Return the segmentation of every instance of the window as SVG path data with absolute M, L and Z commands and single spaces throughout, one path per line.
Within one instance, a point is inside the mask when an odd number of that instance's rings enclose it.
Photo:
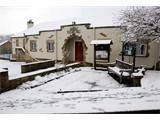
M 47 41 L 47 52 L 54 52 L 54 41 Z
M 19 45 L 19 41 L 20 40 L 16 39 L 16 44 L 17 48 Z
M 143 44 L 139 43 L 138 45 L 137 43 L 136 50 L 136 55 L 139 56 L 146 56 L 147 54 L 147 44 Z
M 127 55 L 133 55 L 133 48 L 132 44 L 128 43 L 126 43 L 124 47 L 124 54 Z
M 37 51 L 36 41 L 30 41 L 30 51 L 35 52 Z
M 147 51 L 148 47 L 147 49 L 147 44 L 143 43 L 136 43 L 136 56 L 147 56 Z M 124 54 L 127 55 L 133 55 L 133 44 L 127 43 L 126 45 L 125 43 L 124 50 Z
M 25 50 L 25 39 L 23 39 L 23 47 Z

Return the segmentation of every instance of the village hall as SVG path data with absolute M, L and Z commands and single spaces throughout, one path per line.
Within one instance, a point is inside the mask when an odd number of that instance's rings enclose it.
M 16 34 L 11 37 L 12 45 L 12 58 L 18 61 L 26 61 L 31 62 L 29 61 L 50 60 L 61 61 L 64 63 L 69 63 L 79 61 L 84 63 L 88 63 L 95 64 L 94 60 L 96 57 L 97 64 L 112 62 L 113 62 L 117 59 L 121 59 L 122 53 L 122 48 L 125 48 L 125 50 L 128 54 L 124 57 L 124 61 L 131 63 L 133 62 L 133 58 L 130 54 L 131 50 L 130 46 L 122 47 L 123 43 L 123 35 L 120 26 L 102 26 L 92 27 L 90 23 L 78 23 L 74 22 L 70 23 L 66 22 L 67 23 L 45 22 L 34 26 L 34 22 L 30 19 L 27 23 L 27 29 L 21 32 Z M 159 61 L 160 61 L 158 56 L 160 55 L 157 51 L 159 51 L 160 45 L 156 43 L 152 42 L 150 43 L 142 42 L 137 44 L 136 51 L 136 61 L 135 65 L 137 66 L 144 65 L 148 68 L 153 68 L 159 66 Z M 96 53 L 94 46 L 98 46 L 96 48 Z

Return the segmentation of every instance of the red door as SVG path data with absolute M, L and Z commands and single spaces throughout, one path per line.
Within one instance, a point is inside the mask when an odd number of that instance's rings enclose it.
M 83 49 L 82 42 L 75 42 L 75 61 L 83 61 Z

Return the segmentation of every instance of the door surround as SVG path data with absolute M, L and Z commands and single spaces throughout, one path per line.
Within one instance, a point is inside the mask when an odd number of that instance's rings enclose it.
M 78 41 L 82 43 L 83 51 L 83 62 L 87 61 L 86 60 L 86 52 L 88 48 L 87 47 L 84 40 L 83 40 L 82 36 L 78 36 L 78 35 L 73 34 L 69 36 L 64 40 L 64 43 L 62 47 L 62 53 L 63 55 L 62 62 L 66 64 L 67 63 L 69 62 L 67 58 L 68 51 L 67 47 L 67 43 L 71 40 L 75 40 L 74 44 L 77 40 Z

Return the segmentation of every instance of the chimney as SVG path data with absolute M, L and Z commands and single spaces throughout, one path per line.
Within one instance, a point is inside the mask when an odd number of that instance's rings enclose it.
M 31 18 L 27 23 L 27 28 L 30 28 L 34 26 L 34 23 Z
M 73 20 L 72 25 L 75 25 L 77 23 L 74 21 Z

